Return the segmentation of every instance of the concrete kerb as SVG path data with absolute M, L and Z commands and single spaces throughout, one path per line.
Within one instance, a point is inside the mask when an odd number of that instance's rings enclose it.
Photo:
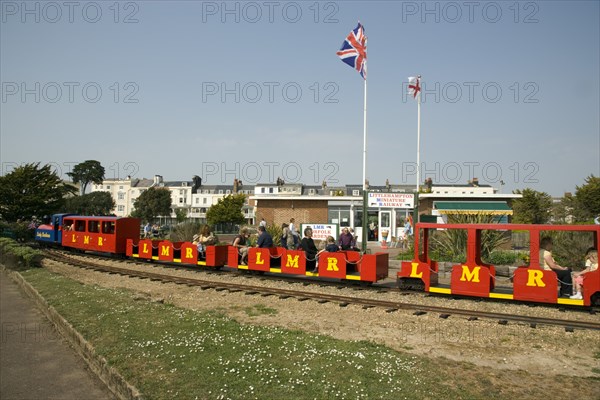
M 143 400 L 143 397 L 137 388 L 127 382 L 113 367 L 109 366 L 107 360 L 97 354 L 93 346 L 83 338 L 81 334 L 51 306 L 47 302 L 34 287 L 29 284 L 18 272 L 10 270 L 2 266 L 2 270 L 6 272 L 33 301 L 36 305 L 52 323 L 60 334 L 65 338 L 76 351 L 84 360 L 92 372 L 97 375 L 99 379 L 107 385 L 108 389 L 120 399 L 125 400 Z

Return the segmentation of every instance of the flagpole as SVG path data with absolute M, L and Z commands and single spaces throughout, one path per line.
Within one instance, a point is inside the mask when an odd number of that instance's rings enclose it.
M 363 207 L 362 230 L 362 241 L 361 248 L 363 253 L 366 252 L 367 246 L 367 215 L 368 197 L 366 179 L 366 169 L 367 147 L 367 80 L 365 76 L 364 83 L 364 96 L 363 133 Z
M 413 220 L 413 228 L 419 220 L 419 215 L 418 211 L 419 203 L 419 196 L 420 174 L 420 139 L 421 117 L 421 89 L 417 93 L 417 100 L 418 108 L 417 117 L 418 121 L 417 126 L 417 174 L 416 189 L 414 201 Z M 419 86 L 421 75 L 419 75 L 418 78 L 419 80 L 417 86 Z
M 419 191 L 420 179 L 420 138 L 421 116 L 421 92 L 420 90 L 417 94 L 418 111 L 417 115 L 418 119 L 417 130 L 417 166 L 416 187 L 416 193 L 420 192 Z

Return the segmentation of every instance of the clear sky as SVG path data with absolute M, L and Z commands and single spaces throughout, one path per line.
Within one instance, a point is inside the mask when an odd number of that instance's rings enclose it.
M 598 1 L 466 2 L 337 1 L 325 2 L 233 1 L 29 2 L 1 0 L 0 63 L 2 84 L 0 158 L 3 175 L 25 162 L 51 163 L 63 176 L 73 165 L 92 158 L 104 164 L 107 178 L 131 176 L 149 178 L 158 173 L 168 180 L 190 180 L 194 174 L 202 176 L 206 184 L 231 184 L 236 176 L 246 183 L 274 182 L 279 175 L 288 182 L 360 184 L 362 179 L 363 123 L 363 79 L 335 55 L 343 40 L 360 20 L 368 37 L 368 149 L 367 176 L 371 184 L 414 184 L 417 140 L 417 103 L 406 95 L 407 77 L 420 73 L 423 78 L 421 157 L 424 174 L 436 183 L 464 183 L 474 177 L 505 192 L 528 187 L 558 196 L 582 184 L 589 174 L 600 175 L 600 6 Z

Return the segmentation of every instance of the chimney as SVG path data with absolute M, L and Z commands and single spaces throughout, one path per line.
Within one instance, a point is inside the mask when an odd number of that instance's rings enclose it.
M 159 185 L 163 181 L 163 177 L 160 175 L 155 175 L 153 180 L 153 184 L 155 185 Z

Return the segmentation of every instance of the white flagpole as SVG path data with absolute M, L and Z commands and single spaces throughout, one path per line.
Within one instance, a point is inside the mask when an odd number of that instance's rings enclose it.
M 364 113 L 363 120 L 364 118 L 363 137 L 363 190 L 367 190 L 366 181 L 366 170 L 367 148 L 367 79 L 364 79 Z
M 421 91 L 419 90 L 417 94 L 418 110 L 418 116 L 417 135 L 417 166 L 416 187 L 416 193 L 420 192 L 419 191 L 420 179 L 420 137 L 421 115 Z M 420 87 L 420 76 L 416 79 L 419 79 L 418 84 Z
M 363 205 L 362 228 L 362 234 L 361 249 L 363 253 L 367 251 L 367 227 L 368 205 L 368 199 L 366 179 L 366 169 L 367 147 L 367 80 L 365 77 L 364 82 L 364 112 L 363 117 L 364 121 L 363 130 Z

